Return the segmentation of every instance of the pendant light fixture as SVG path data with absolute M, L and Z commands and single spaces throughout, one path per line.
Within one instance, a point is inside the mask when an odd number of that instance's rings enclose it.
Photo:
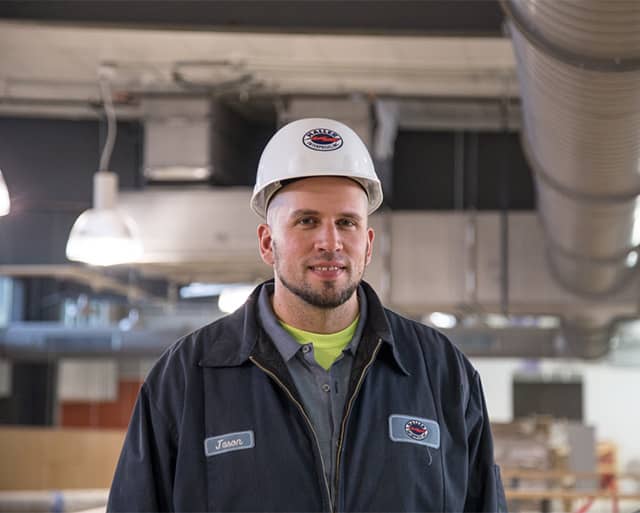
M 10 199 L 8 189 L 5 181 L 2 174 L 2 172 L 0 169 L 0 216 L 4 216 L 9 214 L 10 210 Z
M 116 174 L 108 170 L 117 130 L 116 119 L 106 69 L 101 69 L 99 73 L 99 81 L 107 122 L 107 137 L 100 161 L 100 167 L 93 180 L 93 207 L 80 215 L 72 227 L 66 248 L 66 255 L 69 260 L 80 261 L 91 265 L 108 266 L 135 262 L 142 254 L 142 246 L 135 223 L 129 216 L 117 210 L 118 178 Z

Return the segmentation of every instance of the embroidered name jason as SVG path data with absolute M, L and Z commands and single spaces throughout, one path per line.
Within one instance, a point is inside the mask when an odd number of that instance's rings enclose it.
M 253 430 L 231 433 L 230 433 L 205 439 L 204 443 L 205 447 L 205 453 L 207 457 L 214 456 L 228 452 L 252 448 L 255 446 Z

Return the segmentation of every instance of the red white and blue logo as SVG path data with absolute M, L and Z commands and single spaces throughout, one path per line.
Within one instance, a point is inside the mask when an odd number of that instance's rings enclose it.
M 425 424 L 418 420 L 409 420 L 405 425 L 405 431 L 407 435 L 411 438 L 415 440 L 421 440 L 425 439 L 428 434 L 428 430 Z
M 323 128 L 317 128 L 308 131 L 304 135 L 302 141 L 305 146 L 313 150 L 320 151 L 331 151 L 339 149 L 343 144 L 343 139 L 338 133 L 332 130 Z

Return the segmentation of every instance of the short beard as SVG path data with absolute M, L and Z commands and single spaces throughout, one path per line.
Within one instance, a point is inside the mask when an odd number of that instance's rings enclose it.
M 339 307 L 350 299 L 359 285 L 358 281 L 353 283 L 338 294 L 324 294 L 316 292 L 305 285 L 301 287 L 297 287 L 287 282 L 282 276 L 278 276 L 279 281 L 291 292 L 307 303 L 315 307 L 323 309 L 331 309 Z M 332 283 L 325 283 L 325 290 L 329 293 L 333 288 Z
M 342 305 L 350 299 L 359 285 L 360 280 L 350 284 L 346 288 L 340 292 L 336 293 L 333 283 L 326 282 L 324 288 L 325 294 L 315 291 L 304 282 L 301 286 L 297 286 L 287 281 L 279 271 L 279 264 L 280 260 L 275 241 L 272 241 L 274 255 L 276 276 L 285 288 L 308 304 L 321 309 L 331 309 L 336 308 Z

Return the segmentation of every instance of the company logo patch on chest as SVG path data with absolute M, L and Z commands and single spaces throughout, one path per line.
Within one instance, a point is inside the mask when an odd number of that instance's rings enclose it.
M 436 449 L 440 448 L 440 429 L 438 423 L 433 420 L 408 415 L 396 414 L 389 415 L 389 436 L 392 441 L 397 442 L 404 442 L 427 446 Z
M 205 451 L 206 457 L 215 456 L 229 452 L 252 448 L 255 446 L 254 433 L 251 429 L 247 431 L 236 432 L 208 438 L 204 440 Z

